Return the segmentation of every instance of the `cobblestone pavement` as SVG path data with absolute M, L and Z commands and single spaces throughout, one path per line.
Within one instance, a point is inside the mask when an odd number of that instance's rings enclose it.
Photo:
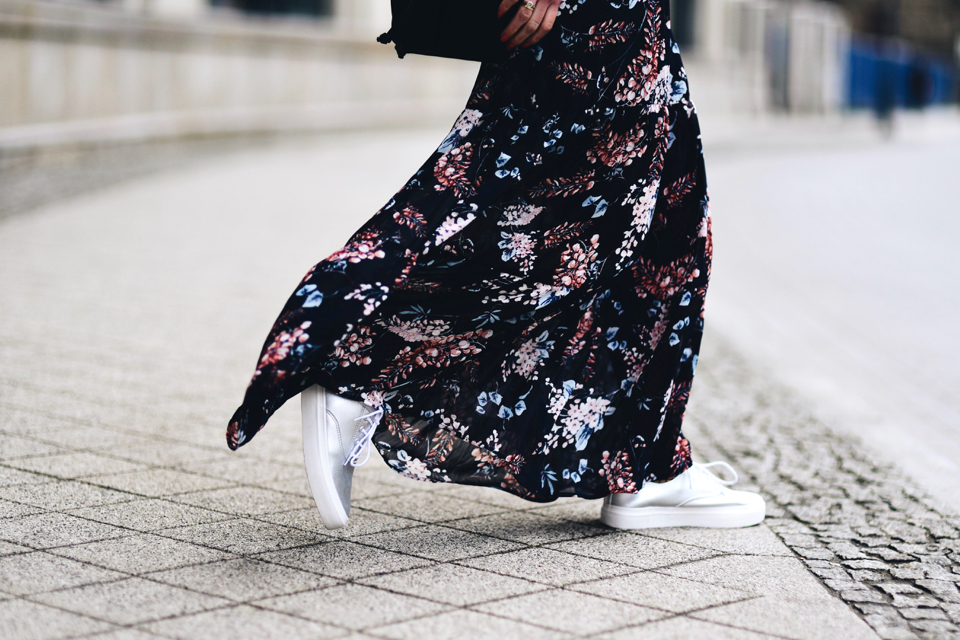
M 945 518 L 894 473 L 861 459 L 856 443 L 841 439 L 711 335 L 688 421 L 698 457 L 730 459 L 773 501 L 767 524 L 745 530 L 659 530 L 640 533 L 610 531 L 599 524 L 597 503 L 570 500 L 538 506 L 492 490 L 409 482 L 376 463 L 359 471 L 351 526 L 337 533 L 321 530 L 304 483 L 295 403 L 282 409 L 261 436 L 235 455 L 223 445 L 223 423 L 234 408 L 265 331 L 294 281 L 316 257 L 334 249 L 361 220 L 333 212 L 371 212 L 399 185 L 435 140 L 412 133 L 336 140 L 262 152 L 128 183 L 0 222 L 0 582 L 0 637 L 148 637 L 541 638 L 824 638 L 945 637 L 956 620 L 950 551 L 957 521 Z M 371 156 L 399 158 L 388 166 L 370 169 Z
M 858 441 L 835 433 L 789 392 L 772 384 L 750 368 L 718 338 L 709 342 L 703 358 L 710 365 L 700 371 L 690 415 L 695 442 L 709 446 L 752 476 L 771 506 L 766 524 L 843 600 L 855 608 L 882 638 L 897 640 L 915 638 L 960 638 L 960 517 L 949 514 L 891 466 L 879 465 L 865 456 Z

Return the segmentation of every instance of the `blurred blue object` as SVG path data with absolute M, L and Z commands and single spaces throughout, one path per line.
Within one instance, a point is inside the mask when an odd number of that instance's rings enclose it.
M 873 38 L 869 39 L 853 39 L 850 44 L 847 90 L 847 105 L 852 108 L 874 108 L 882 118 L 896 108 L 922 108 L 927 106 L 952 103 L 956 100 L 957 80 L 957 70 L 950 60 L 922 53 L 900 42 Z

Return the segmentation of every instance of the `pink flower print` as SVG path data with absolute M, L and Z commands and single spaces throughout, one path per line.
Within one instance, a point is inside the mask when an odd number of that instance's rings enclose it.
M 483 115 L 481 111 L 474 109 L 467 109 L 461 113 L 453 127 L 453 129 L 462 137 L 468 135 Z
M 459 216 L 454 213 L 446 218 L 437 230 L 433 242 L 435 246 L 439 246 L 461 231 L 469 224 L 476 219 L 474 213 L 469 213 L 464 216 Z
M 569 244 L 566 250 L 561 255 L 561 265 L 554 277 L 554 284 L 572 289 L 582 286 L 587 280 L 592 266 L 598 257 L 597 250 L 600 235 L 593 235 L 588 244 L 582 243 Z
M 475 194 L 475 189 L 466 174 L 473 157 L 473 151 L 472 144 L 468 142 L 452 149 L 441 156 L 434 169 L 434 175 L 438 182 L 436 189 L 441 191 L 445 188 L 452 189 L 458 198 L 464 198 Z
M 524 273 L 528 271 L 532 268 L 536 256 L 535 251 L 535 244 L 532 235 L 520 232 L 513 233 L 501 232 L 502 241 L 498 245 L 499 248 L 503 249 L 502 260 L 506 262 L 511 261 L 518 263 L 521 269 Z
M 409 342 L 417 342 L 438 339 L 450 333 L 450 323 L 441 319 L 420 319 L 409 321 L 403 321 L 399 316 L 393 316 L 381 322 L 388 330 Z
M 416 210 L 410 207 L 405 208 L 393 214 L 394 220 L 399 223 L 412 229 L 414 233 L 417 237 L 424 237 L 427 223 L 423 215 Z
M 587 151 L 586 158 L 592 163 L 600 162 L 606 166 L 610 167 L 627 166 L 631 164 L 635 158 L 642 155 L 646 150 L 646 146 L 640 146 L 640 142 L 644 135 L 643 127 L 638 125 L 623 133 L 614 133 L 609 126 L 599 130 L 594 131 L 593 135 L 596 140 L 595 147 Z
M 345 247 L 331 255 L 327 260 L 332 261 L 346 260 L 351 263 L 357 263 L 366 260 L 385 257 L 385 253 L 382 249 L 383 240 L 381 236 L 374 231 L 369 231 L 363 233 L 357 234 Z
M 277 335 L 273 341 L 265 350 L 261 358 L 258 369 L 273 365 L 285 359 L 293 348 L 308 341 L 310 336 L 304 331 L 313 324 L 309 321 L 305 321 L 298 327 L 292 331 L 284 331 Z
M 340 366 L 345 367 L 352 365 L 366 365 L 370 364 L 372 360 L 370 356 L 365 355 L 365 351 L 372 345 L 373 341 L 370 329 L 366 326 L 362 326 L 355 332 L 349 333 L 336 344 L 332 357 L 340 361 Z
M 634 479 L 629 455 L 626 451 L 622 451 L 612 456 L 609 451 L 604 451 L 602 455 L 602 463 L 603 467 L 598 473 L 607 479 L 609 489 L 611 493 L 637 493 L 637 488 Z
M 523 226 L 529 224 L 544 208 L 540 206 L 528 205 L 513 205 L 506 208 L 503 212 L 503 218 L 496 223 L 500 226 Z

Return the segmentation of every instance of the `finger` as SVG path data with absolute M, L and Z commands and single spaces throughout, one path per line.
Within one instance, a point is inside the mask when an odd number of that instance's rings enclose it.
M 547 0 L 541 0 L 541 2 L 536 3 L 532 11 L 528 10 L 525 5 L 521 8 L 519 13 L 530 12 L 528 19 L 520 27 L 517 31 L 506 43 L 508 49 L 511 49 L 521 44 L 537 31 L 545 16 L 546 10 Z
M 523 42 L 520 46 L 526 48 L 534 45 L 549 33 L 552 29 L 555 23 L 558 13 L 558 6 L 551 3 L 551 6 L 547 8 L 544 18 L 536 32 Z
M 524 4 L 519 9 L 501 34 L 501 41 L 507 44 L 510 49 L 510 41 L 515 38 L 517 33 L 523 28 L 534 14 L 537 6 L 530 7 L 534 0 L 518 0 Z M 520 40 L 526 39 L 529 35 L 529 33 Z
M 510 10 L 511 7 L 522 0 L 502 0 L 498 8 L 498 18 L 501 17 Z

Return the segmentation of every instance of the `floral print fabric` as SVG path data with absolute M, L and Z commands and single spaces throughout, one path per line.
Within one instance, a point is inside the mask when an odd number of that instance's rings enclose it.
M 282 403 L 313 383 L 385 411 L 372 442 L 391 467 L 412 479 L 495 486 L 531 500 L 546 501 L 562 496 L 601 497 L 612 492 L 635 492 L 647 481 L 667 481 L 690 466 L 690 451 L 680 427 L 697 362 L 712 247 L 699 130 L 684 71 L 670 31 L 667 0 L 565 0 L 554 28 L 538 46 L 519 51 L 503 64 L 483 64 L 468 105 L 445 140 L 396 196 L 355 234 L 345 247 L 311 269 L 289 299 L 268 337 L 243 403 L 230 421 L 226 439 L 233 450 L 249 441 Z

